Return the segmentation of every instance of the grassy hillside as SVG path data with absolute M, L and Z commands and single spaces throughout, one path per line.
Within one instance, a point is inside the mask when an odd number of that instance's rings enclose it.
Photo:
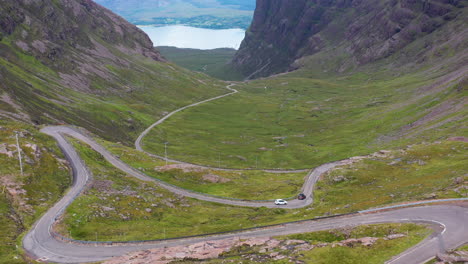
M 79 1 L 72 7 L 69 2 L 48 0 L 41 4 L 20 1 L 8 2 L 0 8 L 0 13 L 5 15 L 5 19 L 1 21 L 0 56 L 0 115 L 6 117 L 38 124 L 70 123 L 87 128 L 109 139 L 132 143 L 137 133 L 166 112 L 195 101 L 224 93 L 224 84 L 201 74 L 188 71 L 164 61 L 157 51 L 153 49 L 151 41 L 141 30 L 92 2 Z M 41 14 L 53 10 L 48 20 L 43 19 Z
M 115 240 L 120 241 L 165 238 L 224 231 L 296 220 L 307 219 L 319 216 L 351 212 L 391 203 L 422 199 L 434 191 L 430 187 L 421 189 L 419 185 L 413 183 L 421 177 L 418 171 L 417 160 L 423 158 L 417 155 L 429 156 L 424 159 L 430 167 L 436 166 L 448 155 L 455 160 L 447 165 L 442 171 L 464 171 L 460 162 L 464 156 L 463 148 L 465 143 L 456 142 L 439 146 L 421 146 L 414 150 L 408 151 L 408 155 L 404 154 L 401 161 L 410 164 L 405 173 L 393 173 L 391 184 L 403 183 L 398 186 L 407 191 L 405 196 L 397 195 L 384 175 L 379 175 L 379 168 L 368 167 L 375 173 L 371 177 L 381 176 L 369 182 L 369 173 L 351 172 L 355 174 L 347 180 L 339 182 L 333 180 L 334 174 L 330 174 L 320 186 L 314 197 L 314 204 L 306 208 L 289 210 L 278 208 L 250 208 L 229 206 L 176 196 L 153 183 L 143 182 L 128 176 L 113 167 L 101 156 L 79 141 L 71 140 L 94 176 L 89 188 L 68 208 L 64 218 L 57 228 L 63 234 L 77 239 L 95 240 L 98 232 L 98 240 L 103 241 Z M 453 189 L 463 189 L 464 180 L 453 182 L 443 173 L 437 173 L 432 177 L 434 181 L 439 180 L 437 196 L 441 198 L 450 197 L 461 197 Z M 446 155 L 438 156 L 433 148 L 443 148 Z M 177 177 L 191 177 L 190 173 L 179 173 Z M 373 188 L 373 199 L 369 199 L 369 188 Z M 391 161 L 382 158 L 382 166 Z M 350 192 L 356 202 L 352 202 L 349 198 Z M 379 188 L 380 185 L 388 185 L 390 188 Z M 362 168 L 358 163 L 355 168 Z M 396 194 L 395 199 L 389 194 Z
M 212 169 L 204 169 L 196 167 L 169 163 L 167 166 L 164 161 L 145 154 L 132 148 L 102 140 L 96 138 L 94 139 L 107 148 L 110 152 L 119 157 L 122 161 L 152 177 L 186 189 L 218 196 L 252 200 L 271 200 L 281 198 L 294 197 L 299 193 L 308 171 L 296 173 L 291 172 L 278 174 L 259 170 L 239 171 L 224 171 Z
M 340 25 L 346 24 L 340 19 L 349 19 L 354 13 L 349 14 L 323 27 L 323 39 L 333 38 L 312 55 L 302 57 L 294 62 L 296 71 L 250 82 L 238 86 L 241 92 L 233 96 L 194 108 L 189 109 L 171 118 L 153 130 L 144 141 L 146 150 L 161 154 L 160 142 L 170 141 L 170 154 L 172 158 L 203 164 L 216 165 L 220 151 L 222 167 L 245 168 L 252 167 L 258 162 L 262 168 L 309 168 L 323 163 L 358 155 L 364 155 L 386 148 L 401 148 L 408 144 L 466 135 L 467 131 L 463 124 L 466 120 L 467 71 L 467 46 L 463 44 L 468 32 L 463 19 L 468 11 L 461 2 L 443 11 L 455 15 L 425 32 L 420 32 L 399 44 L 384 56 L 369 58 L 364 63 L 358 55 L 350 53 L 349 39 L 360 38 L 353 50 L 368 42 L 370 51 L 376 51 L 365 37 L 358 35 L 335 34 Z M 264 29 L 263 41 L 269 41 L 277 32 Z M 424 17 L 438 9 L 430 10 L 412 6 L 414 12 L 424 12 Z M 246 59 L 241 61 L 245 66 L 260 69 Z M 416 28 L 422 21 L 408 20 L 410 26 Z M 360 33 L 368 28 L 358 23 Z M 269 8 L 274 9 L 276 4 L 264 2 Z M 252 44 L 247 37 L 244 45 Z M 382 13 L 392 12 L 383 7 Z M 288 45 L 298 44 L 291 39 Z M 437 19 L 438 15 L 434 14 L 430 20 Z M 295 3 L 282 3 L 293 7 Z M 275 28 L 275 24 L 262 25 Z M 257 31 L 248 34 L 261 34 Z M 341 42 L 344 35 L 348 38 Z M 268 58 L 277 59 L 274 55 Z M 395 19 L 391 16 L 385 19 Z M 259 48 L 267 47 L 262 44 Z
M 210 264 L 215 264 L 226 263 L 226 261 L 251 264 L 260 263 L 266 263 L 281 264 L 294 262 L 299 263 L 318 263 L 322 264 L 341 263 L 383 263 L 392 257 L 400 253 L 421 241 L 430 234 L 431 230 L 427 227 L 413 224 L 384 224 L 380 225 L 372 225 L 307 233 L 302 234 L 277 237 L 269 241 L 262 245 L 257 245 L 251 246 L 247 244 L 237 246 L 228 251 L 221 254 L 219 258 L 200 261 L 186 260 L 182 260 L 171 262 L 175 264 L 193 264 L 197 263 Z M 354 239 L 361 239 L 364 237 L 371 237 L 377 241 L 369 245 L 364 245 L 358 241 L 350 242 Z M 404 236 L 397 239 L 388 239 L 389 236 L 398 234 Z M 278 246 L 273 246 L 277 242 Z M 347 240 L 349 243 L 342 242 Z
M 16 246 L 20 244 L 20 238 L 44 212 L 60 198 L 71 183 L 70 173 L 61 151 L 55 144 L 54 140 L 38 132 L 35 127 L 0 119 L 0 224 L 0 263 L 10 264 L 19 263 L 25 263 L 21 250 Z M 18 132 L 24 167 L 24 174 L 21 175 L 16 146 L 15 132 Z
M 185 49 L 161 46 L 157 48 L 165 58 L 178 65 L 193 71 L 201 72 L 218 79 L 233 81 L 239 81 L 243 80 L 243 76 L 232 67 L 229 63 L 237 50 L 231 49 L 198 50 L 196 49 Z
M 380 149 L 402 147 L 409 143 L 438 140 L 453 136 L 466 135 L 466 129 L 462 125 L 466 118 L 466 110 L 463 106 L 465 101 L 467 83 L 459 75 L 438 85 L 434 85 L 440 77 L 427 78 L 427 73 L 422 72 L 389 78 L 384 71 L 381 75 L 368 75 L 361 73 L 339 78 L 313 79 L 286 76 L 256 81 L 237 86 L 238 94 L 186 110 L 172 117 L 152 131 L 143 141 L 145 150 L 159 154 L 164 150 L 160 145 L 164 142 L 170 142 L 168 149 L 170 158 L 209 165 L 236 168 L 252 168 L 256 166 L 260 168 L 309 168 L 328 162 L 371 153 Z

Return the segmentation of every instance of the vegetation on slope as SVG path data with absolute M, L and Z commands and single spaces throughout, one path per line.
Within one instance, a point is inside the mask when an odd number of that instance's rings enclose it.
M 404 173 L 393 173 L 389 182 L 376 167 L 362 167 L 365 162 L 357 164 L 356 170 L 370 169 L 374 172 L 370 183 L 367 171 L 362 174 L 356 173 L 351 180 L 335 181 L 333 174 L 325 176 L 325 180 L 319 185 L 314 198 L 314 204 L 306 208 L 289 210 L 278 208 L 271 209 L 263 208 L 249 208 L 235 207 L 211 203 L 176 196 L 159 187 L 154 183 L 142 182 L 126 175 L 113 167 L 98 154 L 80 142 L 73 140 L 74 145 L 93 174 L 93 181 L 88 190 L 69 207 L 58 229 L 63 235 L 71 235 L 74 239 L 95 240 L 97 235 L 100 241 L 142 240 L 174 237 L 224 231 L 295 220 L 308 219 L 319 216 L 351 212 L 397 202 L 423 199 L 435 191 L 431 188 L 422 188 L 414 182 L 421 178 L 418 172 L 421 168 L 409 164 Z M 459 161 L 463 159 L 462 143 L 449 141 L 448 145 L 441 143 L 440 148 L 445 149 L 446 155 L 438 156 L 438 146 L 422 146 L 416 149 L 417 155 L 411 151 L 403 152 L 408 154 L 408 158 L 401 159 L 414 164 L 423 156 L 429 167 L 435 166 L 448 156 L 453 162 L 448 164 L 444 171 L 451 170 L 455 176 L 460 172 L 464 173 L 466 169 L 460 167 Z M 428 176 L 439 184 L 437 197 L 460 197 L 459 193 L 466 185 L 465 181 L 454 180 L 451 173 L 436 173 Z M 401 182 L 399 187 L 406 190 L 406 195 L 402 196 L 395 192 L 394 186 Z M 374 199 L 368 199 L 369 188 L 373 189 Z M 349 199 L 350 189 L 355 203 Z M 383 158 L 382 164 L 390 161 Z M 395 194 L 395 199 L 387 198 Z
M 263 223 L 281 222 L 285 219 L 297 219 L 294 215 L 288 215 L 284 209 L 248 208 L 233 207 L 190 199 L 175 195 L 158 186 L 154 183 L 142 182 L 124 174 L 105 161 L 103 157 L 74 139 L 73 144 L 78 150 L 93 175 L 92 185 L 68 208 L 63 220 L 57 228 L 65 235 L 69 235 L 76 239 L 89 240 L 95 240 L 97 235 L 100 241 L 115 241 L 157 239 L 224 231 L 250 227 Z
M 466 111 L 463 107 L 467 84 L 458 75 L 437 85 L 438 75 L 428 79 L 425 72 L 390 77 L 386 76 L 389 72 L 369 75 L 362 73 L 336 78 L 314 79 L 285 76 L 251 82 L 235 87 L 240 90 L 238 94 L 192 108 L 179 113 L 153 129 L 143 140 L 145 150 L 161 155 L 164 150 L 161 146 L 165 142 L 169 142 L 168 151 L 170 158 L 194 163 L 233 168 L 311 168 L 327 162 L 339 160 L 359 155 L 365 155 L 384 148 L 395 147 L 402 147 L 411 142 L 433 141 L 442 138 L 463 135 L 467 130 L 461 125 L 466 118 Z
M 152 177 L 180 187 L 198 192 L 224 197 L 252 200 L 270 200 L 280 198 L 285 198 L 294 197 L 299 193 L 308 172 L 272 173 L 259 170 L 235 171 L 226 171 L 211 169 L 204 169 L 188 165 L 180 164 L 170 164 L 166 166 L 164 162 L 156 158 L 152 157 L 128 147 L 95 138 L 98 142 L 104 146 L 112 153 L 131 166 Z
M 213 77 L 223 80 L 236 81 L 240 81 L 244 79 L 242 75 L 233 68 L 229 63 L 237 50 L 224 48 L 209 50 L 185 49 L 170 47 L 159 46 L 157 48 L 164 57 L 180 66 L 193 71 L 201 72 Z
M 0 120 L 0 216 L 0 263 L 24 263 L 21 249 L 17 247 L 21 235 L 28 230 L 39 217 L 62 196 L 65 190 L 71 183 L 70 175 L 67 165 L 59 148 L 55 144 L 54 140 L 38 132 L 34 127 L 15 122 Z M 19 134 L 19 140 L 22 154 L 24 169 L 23 176 L 20 172 L 15 134 L 16 130 Z
M 225 84 L 210 78 L 203 74 L 191 72 L 165 62 L 158 52 L 154 49 L 150 40 L 142 31 L 114 14 L 91 1 L 54 1 L 50 0 L 39 2 L 21 1 L 6 1 L 0 8 L 0 30 L 3 36 L 0 41 L 0 74 L 2 81 L 0 85 L 0 115 L 37 124 L 46 124 L 69 123 L 85 127 L 108 139 L 129 143 L 133 142 L 137 134 L 166 112 L 196 101 L 224 93 Z
M 384 224 L 380 225 L 372 225 L 346 228 L 277 237 L 275 239 L 279 241 L 279 245 L 273 248 L 262 246 L 250 246 L 246 244 L 234 248 L 229 251 L 222 254 L 218 259 L 204 260 L 182 260 L 170 262 L 174 264 L 189 264 L 202 263 L 207 264 L 230 263 L 244 263 L 248 264 L 261 263 L 273 263 L 277 264 L 296 263 L 319 263 L 323 264 L 342 263 L 383 263 L 392 257 L 400 253 L 421 241 L 430 234 L 431 230 L 424 226 L 413 224 Z M 371 242 L 375 238 L 375 242 L 364 245 L 352 239 L 360 240 L 364 238 Z M 395 239 L 388 239 L 393 235 L 401 236 Z
M 466 154 L 468 147 L 468 142 L 444 141 L 432 144 L 415 145 L 401 150 L 377 153 L 356 163 L 340 167 L 324 175 L 322 180 L 317 185 L 315 194 L 320 200 L 324 207 L 337 208 L 335 207 L 349 208 L 353 211 L 362 208 L 371 207 L 375 204 L 383 204 L 396 203 L 414 200 L 451 198 L 468 198 L 468 180 L 466 162 Z M 347 196 L 347 199 L 340 198 Z

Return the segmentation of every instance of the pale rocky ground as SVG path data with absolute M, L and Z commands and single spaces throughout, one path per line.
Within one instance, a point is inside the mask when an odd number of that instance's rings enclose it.
M 215 240 L 206 242 L 202 242 L 186 246 L 178 246 L 154 249 L 130 253 L 124 256 L 114 258 L 103 263 L 104 264 L 166 264 L 176 260 L 187 259 L 193 259 L 204 260 L 216 258 L 224 253 L 241 246 L 256 247 L 258 250 L 258 256 L 250 256 L 254 259 L 259 258 L 263 259 L 278 260 L 289 258 L 291 263 L 303 263 L 302 261 L 294 259 L 294 257 L 284 255 L 280 252 L 286 251 L 292 253 L 297 253 L 303 251 L 308 251 L 317 248 L 329 246 L 334 247 L 352 247 L 359 244 L 365 246 L 371 246 L 380 239 L 391 240 L 407 236 L 403 234 L 393 234 L 382 238 L 373 237 L 353 238 L 331 243 L 312 244 L 302 240 L 280 240 L 269 237 L 243 239 L 239 237 L 221 240 Z
M 438 254 L 437 256 L 437 260 L 436 264 L 456 263 L 464 263 L 464 264 L 468 263 L 468 251 L 455 251 L 448 254 Z

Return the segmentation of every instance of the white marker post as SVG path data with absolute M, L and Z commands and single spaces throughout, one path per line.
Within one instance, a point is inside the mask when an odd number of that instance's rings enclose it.
M 19 160 L 20 168 L 21 175 L 23 175 L 23 167 L 22 162 L 21 149 L 19 143 L 19 141 L 18 132 L 14 132 L 16 133 L 16 140 L 17 146 L 18 156 Z

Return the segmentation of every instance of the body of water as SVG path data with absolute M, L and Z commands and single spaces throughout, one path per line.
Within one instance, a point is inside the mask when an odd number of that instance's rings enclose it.
M 229 29 L 217 30 L 191 27 L 187 26 L 176 25 L 172 26 L 165 26 L 161 27 L 149 26 L 139 26 L 151 39 L 155 46 L 172 46 L 180 48 L 184 48 L 203 49 L 203 50 L 221 48 L 231 48 L 238 49 L 245 36 L 245 30 L 241 29 Z

